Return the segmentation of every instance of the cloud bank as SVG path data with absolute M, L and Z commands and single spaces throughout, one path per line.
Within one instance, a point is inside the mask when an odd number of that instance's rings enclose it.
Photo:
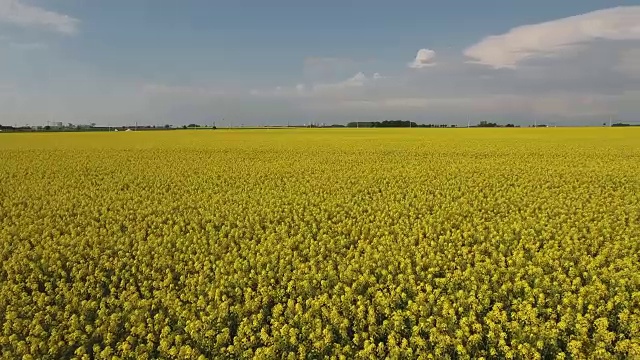
M 433 50 L 424 48 L 418 51 L 414 60 L 414 61 L 409 64 L 410 68 L 420 69 L 421 68 L 430 67 L 436 65 L 435 58 L 437 53 Z
M 597 40 L 640 40 L 640 6 L 627 6 L 595 11 L 584 14 L 538 24 L 521 26 L 511 29 L 505 34 L 489 36 L 483 39 L 478 43 L 466 49 L 464 53 L 473 62 L 495 68 L 514 68 L 524 61 L 537 58 L 555 56 L 578 50 L 587 43 Z
M 62 14 L 39 7 L 26 4 L 19 0 L 0 0 L 0 22 L 11 24 L 22 27 L 29 28 L 33 27 L 68 35 L 75 34 L 78 30 L 79 20 L 64 14 Z

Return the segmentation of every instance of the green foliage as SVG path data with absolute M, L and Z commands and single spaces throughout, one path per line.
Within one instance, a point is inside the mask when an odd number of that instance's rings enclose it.
M 574 129 L 460 130 L 434 133 L 401 130 L 341 129 L 315 130 L 49 134 L 6 134 L 0 146 L 0 357 L 10 359 L 238 359 L 393 358 L 445 359 L 500 358 L 517 359 L 640 358 L 640 134 L 634 129 Z

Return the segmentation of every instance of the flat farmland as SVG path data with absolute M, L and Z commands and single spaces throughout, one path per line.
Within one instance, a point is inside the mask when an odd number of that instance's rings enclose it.
M 0 134 L 0 352 L 6 359 L 133 359 L 170 358 L 193 359 L 280 358 L 293 359 L 340 358 L 468 359 L 473 358 L 640 358 L 640 128 L 551 128 L 479 129 L 360 129 L 184 130 L 148 132 Z

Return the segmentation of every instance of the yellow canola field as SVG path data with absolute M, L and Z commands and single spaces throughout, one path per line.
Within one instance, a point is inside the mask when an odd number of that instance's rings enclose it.
M 135 359 L 168 358 L 193 359 L 277 358 L 294 359 L 336 358 L 349 359 L 390 358 L 423 359 L 516 358 L 521 359 L 640 358 L 640 128 L 524 128 L 520 129 L 326 129 L 220 130 L 96 133 L 0 134 L 0 356 L 7 359 Z

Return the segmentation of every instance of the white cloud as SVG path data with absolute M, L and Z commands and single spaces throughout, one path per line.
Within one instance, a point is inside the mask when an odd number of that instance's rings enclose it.
M 414 60 L 414 61 L 409 64 L 409 67 L 418 69 L 432 66 L 436 65 L 435 59 L 436 55 L 436 51 L 429 49 L 425 49 L 423 48 L 418 51 Z
M 378 73 L 368 76 L 364 72 L 359 72 L 345 80 L 332 83 L 316 83 L 306 84 L 300 83 L 294 86 L 278 86 L 273 88 L 263 89 L 251 89 L 248 94 L 254 97 L 271 98 L 322 99 L 342 99 L 351 98 L 355 96 L 361 96 L 373 87 L 372 86 L 377 82 L 387 78 Z
M 369 80 L 366 75 L 362 72 L 358 72 L 358 73 L 354 75 L 354 76 L 339 84 L 341 86 L 362 86 Z
M 346 80 L 334 83 L 320 83 L 312 85 L 312 95 L 347 95 L 355 91 L 363 91 L 368 86 L 384 78 L 380 73 L 374 73 L 372 77 L 369 77 L 362 72 L 359 72 Z
M 514 68 L 520 63 L 528 59 L 561 55 L 577 49 L 588 42 L 601 39 L 606 40 L 640 40 L 640 6 L 628 6 L 607 9 L 537 24 L 520 26 L 512 29 L 505 34 L 486 37 L 478 43 L 466 49 L 463 53 L 474 62 L 496 68 Z
M 36 27 L 46 29 L 64 34 L 73 34 L 77 32 L 79 20 L 64 14 L 62 14 L 39 7 L 26 4 L 19 0 L 0 0 L 0 22 L 8 23 L 24 27 Z

